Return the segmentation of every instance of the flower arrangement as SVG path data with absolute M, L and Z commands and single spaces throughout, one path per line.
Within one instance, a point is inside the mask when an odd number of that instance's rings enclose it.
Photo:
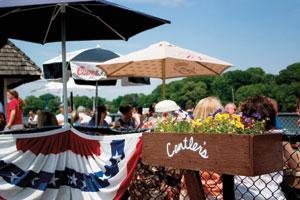
M 157 121 L 157 125 L 154 131 L 161 132 L 169 132 L 192 133 L 203 133 L 222 134 L 226 133 L 231 134 L 262 134 L 264 126 L 264 121 L 260 119 L 259 113 L 252 116 L 242 116 L 238 114 L 233 114 L 223 113 L 220 109 L 214 113 L 203 120 L 199 119 L 192 119 L 182 120 L 178 121 L 175 117 L 169 116 L 164 117 Z

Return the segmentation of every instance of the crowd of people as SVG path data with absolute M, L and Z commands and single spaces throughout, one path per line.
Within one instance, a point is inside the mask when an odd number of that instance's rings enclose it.
M 221 101 L 216 97 L 208 97 L 200 100 L 194 108 L 190 106 L 185 110 L 181 109 L 174 101 L 168 100 L 164 100 L 150 106 L 147 114 L 143 113 L 143 108 L 129 105 L 119 106 L 120 117 L 114 121 L 109 115 L 107 107 L 103 105 L 98 106 L 94 112 L 90 112 L 87 108 L 80 106 L 75 110 L 68 110 L 70 122 L 74 126 L 88 126 L 110 128 L 136 129 L 143 128 L 154 129 L 158 120 L 167 116 L 173 116 L 176 120 L 197 119 L 204 119 L 219 110 L 229 114 L 241 114 L 249 116 L 254 116 L 254 114 L 259 114 L 259 120 L 264 120 L 264 131 L 272 132 L 283 128 L 278 117 L 278 107 L 275 100 L 264 96 L 259 96 L 255 97 L 251 97 L 240 103 L 239 108 L 233 103 L 228 103 L 223 107 Z M 282 191 L 280 186 L 283 181 L 283 171 L 274 173 L 262 175 L 258 177 L 247 177 L 235 176 L 236 192 L 236 197 L 241 198 L 250 199 L 254 197 L 261 196 L 271 198 L 272 196 L 278 199 L 285 199 L 285 195 Z M 24 102 L 15 90 L 8 90 L 7 93 L 8 102 L 5 109 L 6 115 L 3 114 L 4 109 L 0 107 L 0 114 L 1 127 L 4 131 L 24 129 L 23 118 L 23 112 Z M 39 128 L 47 126 L 58 126 L 64 125 L 64 107 L 62 103 L 59 107 L 59 113 L 56 115 L 47 111 L 29 111 L 28 116 L 28 125 L 29 129 L 34 127 Z M 203 188 L 207 199 L 223 199 L 222 192 L 222 184 L 221 175 L 212 171 L 200 171 Z M 295 150 L 295 145 L 292 145 L 287 142 L 283 142 L 284 152 L 283 156 L 286 168 L 290 168 L 300 172 L 300 152 Z M 296 108 L 296 112 L 300 115 L 300 99 L 299 97 Z M 300 127 L 300 118 L 296 123 Z M 184 178 L 181 183 L 184 185 Z M 263 189 L 268 186 L 268 190 Z M 182 190 L 186 189 L 183 186 Z

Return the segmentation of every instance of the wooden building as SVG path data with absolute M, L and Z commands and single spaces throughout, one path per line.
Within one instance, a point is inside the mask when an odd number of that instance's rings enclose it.
M 6 102 L 6 93 L 7 89 L 11 89 L 16 87 L 22 84 L 26 83 L 40 79 L 41 75 L 41 69 L 23 52 L 10 41 L 6 39 L 0 39 L 0 100 L 4 105 Z

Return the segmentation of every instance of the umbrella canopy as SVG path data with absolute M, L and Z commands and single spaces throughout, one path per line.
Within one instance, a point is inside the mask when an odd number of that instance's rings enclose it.
M 63 84 L 64 108 L 65 123 L 67 126 L 67 89 L 66 85 L 67 81 L 66 72 L 66 41 L 106 39 L 119 39 L 126 40 L 130 37 L 138 33 L 166 23 L 170 23 L 169 21 L 158 18 L 114 4 L 104 0 L 21 0 L 2 0 L 0 3 L 0 26 L 1 28 L 0 37 L 19 39 L 43 44 L 47 42 L 61 41 L 62 51 Z
M 92 48 L 82 49 L 66 53 L 66 60 L 67 64 L 70 64 L 70 62 L 98 62 L 98 63 L 107 61 L 114 58 L 119 57 L 119 55 L 111 51 L 98 47 L 94 48 Z M 60 55 L 55 57 L 44 62 L 43 65 L 44 71 L 45 69 L 46 68 L 57 68 L 61 69 L 62 63 L 62 55 Z
M 62 39 L 59 33 L 63 31 L 61 25 L 63 16 L 66 22 L 66 29 L 65 36 L 68 41 L 88 40 L 107 39 L 118 39 L 127 40 L 132 36 L 138 33 L 169 22 L 169 21 L 148 15 L 104 0 L 17 0 L 2 0 L 0 3 L 0 23 L 1 31 L 0 36 L 5 37 L 29 41 L 43 44 L 49 42 L 61 41 Z
M 95 68 L 97 64 L 114 58 L 119 57 L 119 55 L 111 51 L 98 47 L 94 48 L 82 49 L 66 53 L 67 68 L 72 71 L 72 78 L 74 78 L 76 84 L 89 85 L 96 85 L 97 80 L 99 85 L 115 85 L 115 82 L 108 80 L 100 80 L 102 79 L 106 79 L 106 75 L 102 74 L 102 70 Z M 44 62 L 43 65 L 44 79 L 53 79 L 62 78 L 62 54 Z M 88 72 L 89 76 L 84 76 L 81 74 L 87 74 Z
M 105 62 L 98 66 L 105 71 L 108 77 L 122 77 L 127 76 L 136 77 L 145 76 L 155 78 L 159 78 L 163 80 L 163 97 L 165 97 L 165 79 L 178 77 L 201 76 L 208 76 L 221 74 L 225 70 L 233 64 L 202 54 L 186 49 L 174 45 L 164 41 L 152 45 L 146 48 Z
M 47 82 L 46 85 L 37 89 L 32 90 L 31 92 L 46 93 L 50 93 L 61 94 L 63 90 L 63 86 L 62 83 L 58 82 Z M 93 91 L 96 89 L 92 86 L 79 85 L 75 84 L 75 83 L 73 79 L 69 79 L 67 83 L 68 92 L 69 91 L 75 93 L 81 94 L 87 91 Z

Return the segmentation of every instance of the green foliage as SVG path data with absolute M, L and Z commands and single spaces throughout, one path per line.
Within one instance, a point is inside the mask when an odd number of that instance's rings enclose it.
M 295 63 L 291 65 L 290 65 L 285 69 L 279 72 L 279 74 L 276 78 L 277 85 L 278 84 L 290 84 L 294 82 L 300 82 L 300 63 Z
M 235 95 L 237 102 L 243 101 L 244 100 L 251 96 L 259 96 L 259 95 L 271 97 L 272 99 L 273 95 L 272 90 L 276 89 L 277 85 L 269 83 L 270 84 L 266 84 L 258 83 L 260 84 L 255 84 L 243 86 L 240 87 L 236 90 Z
M 118 97 L 111 102 L 110 109 L 111 112 L 118 112 L 120 106 L 125 105 L 131 104 L 130 105 L 138 107 L 138 106 L 147 107 L 147 99 L 146 95 L 142 94 L 128 94 L 130 95 L 120 96 Z
M 29 111 L 29 110 L 33 110 L 35 111 L 44 109 L 45 103 L 43 100 L 37 97 L 33 96 L 28 96 L 25 100 L 25 107 L 23 109 L 24 115 L 27 115 Z
M 232 97 L 232 91 L 233 87 L 230 84 L 229 80 L 224 76 L 219 76 L 215 78 L 216 79 L 212 82 L 211 91 L 212 89 L 211 94 L 220 98 L 221 100 L 226 102 L 231 101 Z
M 297 97 L 297 93 L 300 89 L 300 83 L 294 83 L 290 84 L 284 84 L 277 86 L 274 91 L 274 100 L 275 98 L 278 102 L 279 108 L 280 111 L 289 112 L 295 112 L 296 106 Z
M 183 109 L 187 104 L 196 105 L 199 100 L 207 96 L 218 96 L 224 104 L 231 101 L 234 94 L 236 104 L 250 96 L 261 95 L 267 96 L 273 98 L 278 101 L 279 109 L 282 112 L 294 112 L 297 97 L 300 96 L 300 63 L 296 63 L 279 72 L 279 75 L 266 74 L 263 69 L 258 67 L 254 67 L 243 71 L 241 70 L 235 70 L 226 72 L 220 76 L 208 77 L 189 77 L 178 81 L 174 81 L 166 85 L 166 99 L 170 99 L 176 101 Z M 145 108 L 152 104 L 162 100 L 162 86 L 158 85 L 149 95 L 139 94 L 129 94 L 124 96 L 120 96 L 110 102 L 103 98 L 98 98 L 98 105 L 105 104 L 109 106 L 109 112 L 117 112 L 120 106 L 123 105 L 130 104 L 134 106 L 142 106 Z M 52 113 L 58 110 L 59 102 L 59 98 L 50 94 L 46 94 L 39 97 L 40 98 L 30 96 L 25 99 L 26 103 L 24 110 L 25 114 L 31 109 L 35 110 L 48 108 Z M 86 96 L 74 96 L 73 101 L 76 108 L 80 105 L 92 109 L 93 105 L 93 99 Z
M 51 98 L 48 102 L 48 110 L 53 113 L 54 113 L 58 112 L 59 104 L 60 106 L 60 101 L 59 97 L 54 97 L 56 98 Z
M 92 109 L 93 107 L 93 100 L 90 98 L 86 96 L 81 96 L 75 95 L 77 96 L 73 97 L 73 103 L 76 109 L 77 108 L 80 106 L 83 106 L 87 108 Z M 101 99 L 100 100 L 101 102 Z

